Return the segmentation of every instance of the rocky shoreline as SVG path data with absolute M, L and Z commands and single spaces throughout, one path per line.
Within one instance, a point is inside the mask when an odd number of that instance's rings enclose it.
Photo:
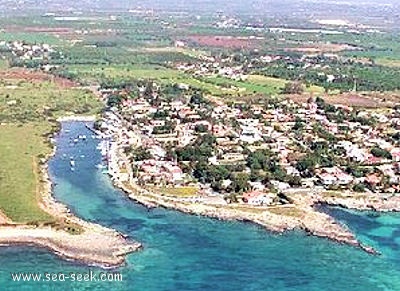
M 149 208 L 160 207 L 180 211 L 187 214 L 204 216 L 220 220 L 235 220 L 249 222 L 257 224 L 272 232 L 278 233 L 282 233 L 296 229 L 300 229 L 311 235 L 328 239 L 336 242 L 350 245 L 361 249 L 371 254 L 380 254 L 376 250 L 359 242 L 353 233 L 349 230 L 336 222 L 333 218 L 326 214 L 318 211 L 311 206 L 297 205 L 291 206 L 299 212 L 299 216 L 293 216 L 269 212 L 267 206 L 262 213 L 252 213 L 252 208 L 248 207 L 249 211 L 244 210 L 228 205 L 224 206 L 218 205 L 188 203 L 174 201 L 170 201 L 166 198 L 153 194 L 139 194 L 142 190 L 133 188 L 119 181 L 117 177 L 113 177 L 114 185 L 122 190 L 127 194 L 129 198 Z
M 125 237 L 117 231 L 92 223 L 83 220 L 72 214 L 70 210 L 63 204 L 59 203 L 52 195 L 52 183 L 49 176 L 47 162 L 40 166 L 40 178 L 43 188 L 40 192 L 40 197 L 39 206 L 46 212 L 53 216 L 57 221 L 76 226 L 81 230 L 79 233 L 71 233 L 64 229 L 59 227 L 49 226 L 37 226 L 13 223 L 8 220 L 0 226 L 0 246 L 19 245 L 32 245 L 49 249 L 57 255 L 64 259 L 76 261 L 89 265 L 105 268 L 113 268 L 124 264 L 126 255 L 142 248 L 141 244 Z M 59 119 L 59 121 L 73 120 L 84 121 L 92 121 L 94 117 L 70 117 Z M 53 146 L 53 150 L 46 160 L 55 154 L 56 146 Z
M 386 200 L 382 197 L 374 196 L 362 199 L 352 193 L 353 195 L 333 197 L 316 192 L 311 189 L 297 189 L 289 195 L 293 203 L 289 205 L 262 207 L 243 204 L 220 204 L 189 202 L 175 198 L 174 199 L 155 193 L 150 192 L 143 188 L 131 183 L 123 182 L 119 174 L 120 170 L 117 162 L 120 158 L 124 161 L 128 160 L 125 154 L 119 151 L 117 146 L 110 151 L 110 159 L 115 168 L 109 172 L 114 185 L 122 190 L 133 200 L 149 208 L 162 207 L 175 210 L 194 215 L 200 215 L 222 220 L 235 220 L 252 222 L 262 226 L 270 231 L 280 233 L 296 229 L 302 230 L 308 234 L 328 239 L 336 242 L 350 245 L 361 249 L 371 254 L 380 254 L 374 248 L 362 244 L 346 226 L 339 223 L 332 217 L 317 210 L 315 206 L 321 204 L 332 206 L 340 206 L 360 210 L 391 211 L 400 211 L 400 198 Z M 118 140 L 113 141 L 118 144 Z

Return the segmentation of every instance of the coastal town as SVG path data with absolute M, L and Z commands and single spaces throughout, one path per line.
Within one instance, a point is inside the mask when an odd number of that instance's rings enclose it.
M 141 290 L 376 290 L 400 290 L 400 231 L 400 54 L 398 20 L 400 5 L 393 0 L 337 1 L 332 0 L 242 1 L 123 1 L 67 1 L 63 0 L 13 1 L 0 0 L 4 7 L 0 13 L 0 240 L 2 264 L 0 279 L 2 289 L 34 289 Z M 48 272 L 70 276 L 71 282 L 33 281 L 14 282 L 14 275 Z M 85 272 L 111 275 L 108 281 L 78 282 L 72 274 Z
M 128 89 L 105 89 L 100 91 L 108 108 L 94 125 L 95 130 L 105 139 L 101 144 L 103 163 L 98 167 L 111 176 L 114 184 L 127 192 L 131 198 L 149 207 L 159 206 L 222 219 L 235 219 L 255 222 L 277 232 L 298 228 L 315 235 L 361 247 L 368 252 L 377 253 L 374 249 L 361 244 L 348 229 L 337 223 L 331 217 L 315 209 L 316 205 L 327 204 L 363 210 L 399 211 L 398 201 L 400 165 L 399 137 L 395 130 L 400 122 L 398 108 L 373 109 L 369 110 L 329 104 L 319 97 L 311 97 L 305 102 L 295 102 L 289 99 L 270 98 L 248 102 L 234 101 L 227 103 L 211 99 L 186 84 L 163 85 L 152 81 L 142 81 Z
M 261 103 L 251 104 L 241 102 L 229 104 L 214 104 L 197 92 L 193 93 L 184 83 L 173 87 L 177 97 L 172 100 L 162 94 L 163 89 L 154 83 L 148 83 L 146 87 L 140 87 L 138 96 L 132 97 L 125 91 L 104 94 L 111 106 L 100 126 L 101 130 L 116 138 L 111 144 L 126 157 L 114 162 L 111 171 L 118 171 L 119 180 L 132 182 L 147 187 L 171 188 L 195 187 L 202 196 L 215 196 L 230 202 L 236 201 L 257 205 L 267 205 L 283 202 L 276 197 L 287 190 L 299 188 L 320 191 L 346 191 L 358 193 L 389 193 L 394 194 L 399 192 L 400 155 L 399 138 L 395 131 L 400 122 L 398 109 L 372 110 L 362 110 L 349 107 L 327 104 L 321 97 L 309 98 L 306 103 L 296 103 L 290 100 L 269 100 Z

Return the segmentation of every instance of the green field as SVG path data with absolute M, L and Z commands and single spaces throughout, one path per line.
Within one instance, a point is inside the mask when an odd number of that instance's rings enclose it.
M 81 114 L 94 114 L 98 112 L 101 105 L 93 97 L 92 93 L 84 90 L 76 89 L 69 89 L 59 88 L 54 84 L 49 82 L 31 83 L 22 80 L 20 81 L 14 80 L 0 83 L 0 122 L 24 122 L 42 120 L 46 118 L 56 118 L 68 113 Z
M 15 80 L 11 82 L 1 82 L 0 87 L 0 190 L 0 209 L 11 219 L 15 222 L 53 222 L 53 218 L 39 208 L 38 203 L 42 189 L 41 178 L 39 174 L 39 167 L 40 157 L 44 157 L 51 152 L 51 147 L 48 143 L 47 136 L 57 124 L 53 120 L 70 112 L 81 112 L 87 114 L 92 114 L 97 112 L 101 109 L 102 105 L 94 96 L 88 92 L 76 89 L 61 89 L 48 82 L 34 83 L 28 83 Z
M 140 79 L 152 79 L 160 82 L 164 84 L 183 83 L 208 92 L 211 94 L 220 96 L 231 92 L 222 89 L 217 84 L 213 84 L 193 77 L 180 71 L 159 66 L 147 65 L 117 65 L 107 66 L 95 65 L 91 66 L 85 65 L 76 65 L 74 66 L 69 66 L 68 71 L 75 75 L 79 76 L 80 81 L 91 83 L 96 83 L 102 80 L 126 81 Z
M 44 43 L 52 45 L 57 45 L 61 43 L 61 40 L 58 38 L 49 34 L 41 33 L 14 32 L 13 33 L 7 32 L 0 32 L 0 41 L 22 41 L 33 44 L 36 43 Z
M 68 67 L 68 71 L 74 75 L 79 76 L 79 80 L 84 82 L 93 83 L 99 82 L 103 79 L 108 79 L 116 81 L 127 81 L 135 79 L 150 79 L 157 80 L 164 84 L 177 83 L 185 83 L 195 88 L 200 89 L 214 96 L 225 96 L 229 97 L 233 95 L 237 96 L 258 94 L 271 95 L 276 95 L 280 94 L 282 89 L 287 82 L 286 80 L 258 75 L 251 75 L 245 80 L 235 80 L 217 76 L 201 77 L 195 77 L 177 70 L 153 65 L 112 65 L 108 66 L 98 65 L 73 65 Z M 306 90 L 308 91 L 323 92 L 322 88 L 316 86 L 312 86 Z
M 47 124 L 32 123 L 20 126 L 12 124 L 0 126 L 0 193 L 0 207 L 3 212 L 15 222 L 44 222 L 51 221 L 52 217 L 39 208 L 38 203 L 38 199 L 40 183 L 38 177 L 38 156 L 50 153 L 51 149 L 42 136 L 45 132 L 50 132 L 51 127 Z
M 396 59 L 382 58 L 377 58 L 375 61 L 376 64 L 383 66 L 399 68 L 400 66 L 400 59 Z
M 198 192 L 198 188 L 194 187 L 173 187 L 169 188 L 165 187 L 155 187 L 148 189 L 151 191 L 155 192 L 155 193 L 167 196 L 183 198 L 187 198 L 191 197 L 196 196 L 197 192 Z
M 0 70 L 8 68 L 8 62 L 6 60 L 0 59 Z

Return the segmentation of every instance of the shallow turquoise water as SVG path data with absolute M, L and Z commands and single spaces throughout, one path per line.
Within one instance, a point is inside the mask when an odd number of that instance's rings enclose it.
M 255 225 L 236 222 L 223 222 L 161 209 L 148 210 L 124 197 L 123 193 L 113 188 L 108 178 L 94 167 L 100 160 L 100 154 L 95 149 L 97 141 L 90 138 L 75 145 L 70 141 L 80 134 L 91 135 L 82 123 L 70 122 L 65 124 L 57 142 L 58 148 L 57 153 L 50 163 L 50 171 L 55 184 L 55 195 L 81 217 L 116 229 L 143 243 L 144 251 L 129 255 L 127 265 L 119 269 L 123 276 L 123 282 L 106 283 L 102 282 L 43 282 L 17 283 L 11 281 L 10 272 L 85 272 L 91 269 L 97 272 L 101 270 L 61 260 L 45 250 L 27 247 L 9 247 L 0 249 L 0 290 L 400 290 L 400 215 L 394 214 L 377 215 L 344 211 L 337 209 L 325 209 L 354 230 L 362 241 L 374 245 L 382 252 L 382 256 L 372 256 L 354 248 L 294 232 L 283 235 L 272 234 Z M 72 172 L 69 165 L 70 155 L 76 159 L 76 170 Z

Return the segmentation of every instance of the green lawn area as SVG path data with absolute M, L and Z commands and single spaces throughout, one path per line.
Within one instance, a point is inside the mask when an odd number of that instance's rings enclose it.
M 151 191 L 167 196 L 177 197 L 181 198 L 197 196 L 196 195 L 198 188 L 194 187 L 175 187 L 171 188 L 163 187 L 155 187 L 148 189 Z
M 247 80 L 243 81 L 230 79 L 217 76 L 219 77 L 208 77 L 203 79 L 211 84 L 212 84 L 232 90 L 236 92 L 236 94 L 243 95 L 250 95 L 259 93 L 269 95 L 279 94 L 280 88 L 276 87 L 275 85 L 254 83 Z
M 127 49 L 131 52 L 141 52 L 162 53 L 181 53 L 190 57 L 197 58 L 199 58 L 203 56 L 207 56 L 210 54 L 207 52 L 202 50 L 196 49 L 182 48 L 170 46 L 166 46 L 168 47 L 149 47 L 141 48 Z
M 0 32 L 0 41 L 24 41 L 31 44 L 38 43 L 38 44 L 43 43 L 44 43 L 52 45 L 56 45 L 61 43 L 61 40 L 56 37 L 49 34 L 43 33 L 37 33 L 17 32 Z
M 45 133 L 50 132 L 51 128 L 50 124 L 36 123 L 33 123 L 20 126 L 14 124 L 6 125 L 0 125 L 0 207 L 3 212 L 15 222 L 30 222 L 34 221 L 43 222 L 51 221 L 52 217 L 40 209 L 38 205 L 38 191 L 39 187 L 38 168 L 38 155 L 50 153 L 51 149 L 42 136 Z
M 247 79 L 242 81 L 238 80 L 234 80 L 222 77 L 214 77 L 206 78 L 204 79 L 211 83 L 220 86 L 230 88 L 228 87 L 232 86 L 237 89 L 231 94 L 250 95 L 255 94 L 276 95 L 280 94 L 285 85 L 288 81 L 283 79 L 275 78 L 259 75 L 249 75 Z M 305 88 L 305 91 L 311 93 L 324 93 L 324 88 L 317 86 L 313 85 Z
M 251 84 L 252 83 L 269 87 L 273 89 L 279 93 L 283 89 L 285 85 L 288 81 L 284 79 L 275 78 L 261 75 L 249 75 L 248 80 Z M 324 88 L 314 85 L 312 85 L 308 87 L 305 87 L 305 92 L 310 93 L 324 93 Z
M 0 59 L 0 70 L 2 70 L 8 68 L 8 62 L 6 60 Z
M 260 75 L 249 75 L 247 81 L 251 83 L 260 85 L 272 87 L 277 89 L 281 89 L 284 87 L 287 82 L 286 80 L 282 79 L 276 78 Z
M 181 75 L 179 71 L 158 66 L 146 65 L 72 65 L 67 67 L 69 72 L 75 73 L 85 79 L 86 78 L 97 80 L 99 78 L 103 77 L 107 78 L 124 79 L 135 79 L 139 78 L 146 79 L 176 79 Z
M 77 89 L 69 89 L 59 88 L 55 85 L 47 82 L 35 83 L 28 83 L 22 80 L 18 81 L 13 80 L 0 83 L 0 189 L 0 209 L 15 222 L 54 222 L 53 218 L 38 207 L 38 199 L 42 190 L 41 178 L 39 174 L 39 166 L 40 158 L 50 153 L 51 149 L 46 136 L 57 124 L 53 121 L 49 121 L 48 116 L 56 118 L 71 112 L 81 112 L 87 114 L 92 114 L 102 109 L 102 104 L 89 92 Z
M 375 63 L 382 66 L 393 67 L 397 68 L 400 67 L 400 59 L 396 59 L 382 58 L 377 58 L 375 61 Z

